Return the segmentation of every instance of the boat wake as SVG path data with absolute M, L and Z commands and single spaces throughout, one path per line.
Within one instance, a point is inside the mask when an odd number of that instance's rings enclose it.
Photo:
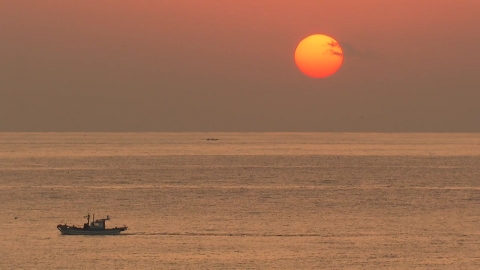
M 246 233 L 191 233 L 187 232 L 183 233 L 169 232 L 133 232 L 131 233 L 127 233 L 121 234 L 127 236 L 127 235 L 138 236 L 181 236 L 204 237 L 320 237 L 326 235 L 316 234 L 272 234 L 264 233 L 266 234 Z

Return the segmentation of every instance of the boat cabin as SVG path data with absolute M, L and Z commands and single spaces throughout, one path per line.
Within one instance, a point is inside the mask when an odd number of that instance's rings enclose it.
M 107 214 L 107 217 L 105 218 L 95 220 L 94 217 L 94 213 L 93 215 L 92 222 L 90 222 L 90 215 L 89 213 L 86 217 L 87 219 L 87 223 L 84 223 L 84 225 L 83 229 L 86 230 L 105 230 L 105 222 L 106 220 L 110 220 L 109 216 Z

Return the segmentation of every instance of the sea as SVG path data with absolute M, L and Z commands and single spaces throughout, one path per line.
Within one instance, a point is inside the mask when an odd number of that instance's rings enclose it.
M 0 269 L 480 269 L 480 134 L 420 133 L 0 133 Z M 60 222 L 82 226 L 88 213 L 98 218 L 111 217 L 106 226 L 128 226 L 128 230 L 117 236 L 62 236 L 56 227 Z

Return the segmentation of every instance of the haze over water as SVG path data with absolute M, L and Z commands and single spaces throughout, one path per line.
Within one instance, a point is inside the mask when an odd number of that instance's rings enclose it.
M 480 269 L 480 134 L 276 133 L 0 133 L 0 240 L 0 269 L 309 269 Z M 109 227 L 126 224 L 130 228 L 122 236 L 61 236 L 56 227 L 62 220 L 70 224 L 82 225 L 88 212 L 99 218 L 110 215 Z

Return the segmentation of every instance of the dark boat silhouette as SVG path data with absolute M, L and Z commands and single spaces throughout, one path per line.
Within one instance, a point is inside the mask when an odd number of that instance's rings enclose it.
M 64 223 L 57 225 L 57 229 L 61 232 L 62 235 L 117 235 L 121 232 L 127 230 L 128 228 L 127 226 L 110 228 L 106 228 L 105 222 L 111 218 L 108 216 L 105 218 L 95 220 L 93 213 L 92 222 L 90 222 L 90 214 L 86 214 L 88 215 L 83 218 L 87 218 L 87 222 L 82 227 L 78 227 L 74 225 L 71 226 Z

